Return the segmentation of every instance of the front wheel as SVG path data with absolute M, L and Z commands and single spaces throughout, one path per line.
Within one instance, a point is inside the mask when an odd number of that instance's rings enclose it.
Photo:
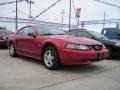
M 45 67 L 48 69 L 53 70 L 58 69 L 60 67 L 60 63 L 59 56 L 55 48 L 54 48 L 50 46 L 48 48 L 47 46 L 44 50 L 42 59 L 43 59 Z
M 9 47 L 9 52 L 10 56 L 14 57 L 17 56 L 15 48 L 13 43 L 11 43 Z

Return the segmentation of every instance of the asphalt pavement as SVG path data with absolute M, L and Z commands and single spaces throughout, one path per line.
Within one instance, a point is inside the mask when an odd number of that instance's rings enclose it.
M 70 66 L 64 66 L 59 70 L 51 71 L 46 69 L 40 61 L 29 58 L 24 57 L 20 56 L 15 58 L 10 57 L 7 49 L 0 49 L 0 90 L 75 90 L 73 89 L 78 90 L 120 90 L 120 59 L 106 60 L 101 61 L 90 65 L 86 65 Z

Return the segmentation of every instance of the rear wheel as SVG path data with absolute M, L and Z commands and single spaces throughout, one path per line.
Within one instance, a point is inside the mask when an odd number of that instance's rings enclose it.
M 16 50 L 13 43 L 11 43 L 9 47 L 9 52 L 10 56 L 14 57 L 17 56 L 16 51 Z
M 48 48 L 47 46 L 44 50 L 42 59 L 43 59 L 45 67 L 48 69 L 53 70 L 58 69 L 60 67 L 60 63 L 59 56 L 55 48 L 54 48 L 50 46 Z

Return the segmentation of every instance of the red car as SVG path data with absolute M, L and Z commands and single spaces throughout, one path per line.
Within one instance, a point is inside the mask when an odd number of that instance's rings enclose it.
M 45 67 L 49 69 L 58 69 L 62 63 L 64 65 L 89 64 L 96 61 L 102 60 L 108 57 L 108 51 L 104 46 L 104 45 L 97 41 L 90 39 L 84 38 L 80 37 L 82 38 L 73 37 L 68 35 L 63 31 L 53 26 L 27 26 L 22 28 L 14 34 L 9 37 L 9 52 L 12 57 L 14 57 L 17 55 L 22 55 L 36 59 L 41 60 L 43 60 Z

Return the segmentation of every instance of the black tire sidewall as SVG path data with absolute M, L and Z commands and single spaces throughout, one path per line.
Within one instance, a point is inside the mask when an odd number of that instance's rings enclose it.
M 109 53 L 109 58 L 112 59 L 114 57 L 112 48 L 110 47 L 107 48 Z

